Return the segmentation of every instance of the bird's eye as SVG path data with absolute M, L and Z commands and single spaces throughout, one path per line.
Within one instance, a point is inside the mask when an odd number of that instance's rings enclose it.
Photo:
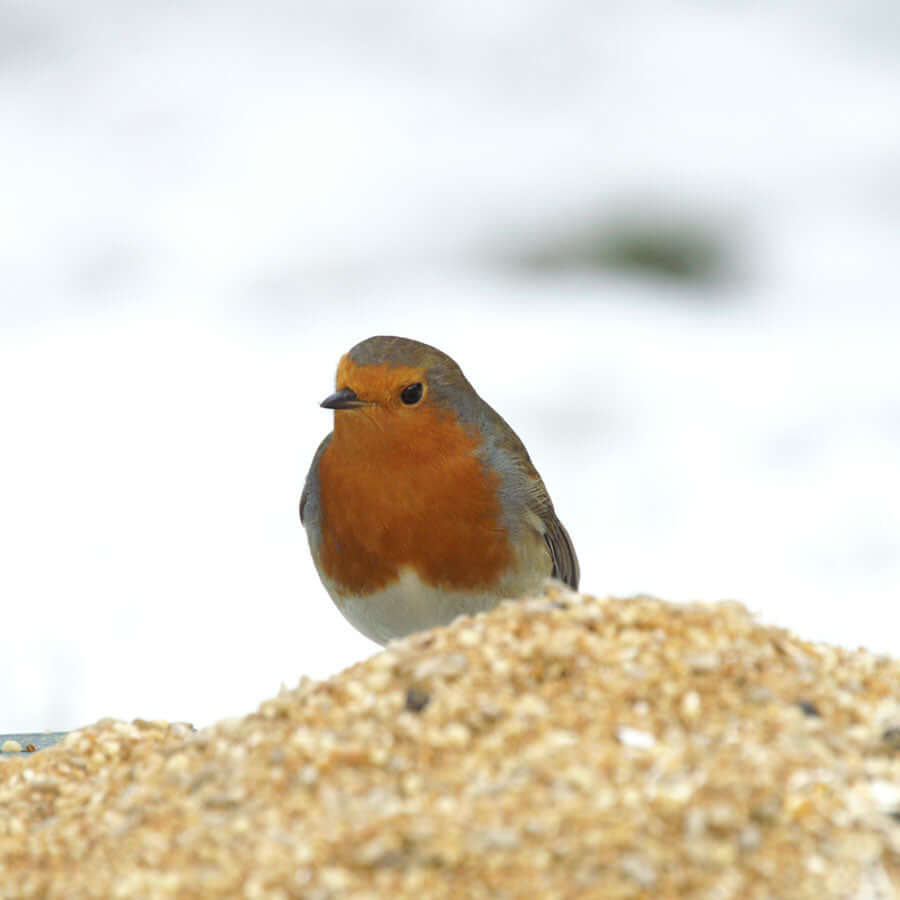
M 401 393 L 401 400 L 406 405 L 414 405 L 418 403 L 422 397 L 423 391 L 423 385 L 418 382 L 406 386 Z

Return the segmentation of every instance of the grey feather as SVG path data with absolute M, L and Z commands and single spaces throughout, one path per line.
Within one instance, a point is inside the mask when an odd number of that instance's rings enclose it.
M 305 481 L 299 504 L 300 520 L 312 538 L 314 532 L 309 530 L 309 525 L 319 521 L 320 509 L 320 488 L 317 473 L 318 462 L 333 435 L 329 433 L 321 442 L 316 452 Z

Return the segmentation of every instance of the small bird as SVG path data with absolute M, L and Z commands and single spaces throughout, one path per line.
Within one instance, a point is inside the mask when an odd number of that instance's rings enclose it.
M 539 588 L 550 575 L 578 589 L 579 567 L 573 545 L 522 442 L 504 420 L 476 392 L 454 360 L 433 346 L 402 337 L 374 336 L 358 344 L 342 357 L 337 368 L 336 389 L 320 406 L 334 411 L 334 427 L 316 452 L 301 495 L 299 511 L 319 577 L 340 611 L 361 633 L 381 644 L 410 633 L 449 623 L 459 615 L 475 613 Z

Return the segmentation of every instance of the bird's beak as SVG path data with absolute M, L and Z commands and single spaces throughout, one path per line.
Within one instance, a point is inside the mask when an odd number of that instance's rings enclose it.
M 353 409 L 369 405 L 367 402 L 360 400 L 354 391 L 348 387 L 335 392 L 324 399 L 320 405 L 321 407 L 336 410 Z

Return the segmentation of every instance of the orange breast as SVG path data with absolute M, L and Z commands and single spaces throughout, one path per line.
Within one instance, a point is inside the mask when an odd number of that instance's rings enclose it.
M 336 413 L 333 437 L 319 460 L 321 520 L 320 564 L 325 574 L 349 593 L 363 595 L 390 585 L 405 566 L 412 566 L 422 578 L 433 584 L 459 589 L 489 588 L 510 563 L 512 554 L 506 530 L 502 527 L 497 475 L 487 472 L 473 453 L 477 443 L 450 416 L 435 408 L 422 408 L 413 416 L 397 416 L 386 410 L 374 407 Z

